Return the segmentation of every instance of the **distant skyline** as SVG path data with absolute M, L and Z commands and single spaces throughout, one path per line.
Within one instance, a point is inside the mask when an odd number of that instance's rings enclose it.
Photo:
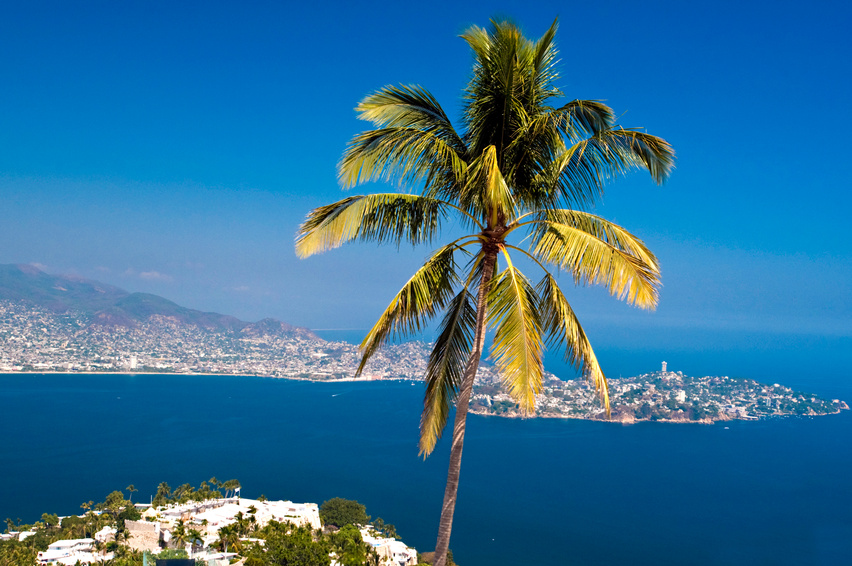
M 673 348 L 706 332 L 736 332 L 852 339 L 852 266 L 846 233 L 852 202 L 845 167 L 850 145 L 845 132 L 852 123 L 852 81 L 849 70 L 851 8 L 844 2 L 693 3 L 435 2 L 429 5 L 372 3 L 32 2 L 0 8 L 0 196 L 0 263 L 32 263 L 49 272 L 93 278 L 133 291 L 154 292 L 189 308 L 230 314 L 251 322 L 269 316 L 310 328 L 368 328 L 429 250 L 355 245 L 301 261 L 292 250 L 295 231 L 309 209 L 344 197 L 336 178 L 336 164 L 348 140 L 368 126 L 357 120 L 353 108 L 367 94 L 388 84 L 418 84 L 430 90 L 455 120 L 473 59 L 459 34 L 472 25 L 487 26 L 490 18 L 510 17 L 531 37 L 539 37 L 557 16 L 564 97 L 605 99 L 626 127 L 641 127 L 672 142 L 679 159 L 669 183 L 659 188 L 641 171 L 613 183 L 595 211 L 641 236 L 660 259 L 664 281 L 659 308 L 651 313 L 630 308 L 599 289 L 571 289 L 570 297 L 595 345 L 610 347 L 627 333 L 633 348 L 662 341 Z M 369 184 L 351 193 L 395 190 Z

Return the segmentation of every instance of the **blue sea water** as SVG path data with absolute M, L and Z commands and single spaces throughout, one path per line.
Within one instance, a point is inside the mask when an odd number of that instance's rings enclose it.
M 634 426 L 569 420 L 511 420 L 472 416 L 469 421 L 451 549 L 462 566 L 509 564 L 753 565 L 852 564 L 852 414 L 847 410 L 839 415 L 706 425 L 642 423 Z M 363 501 L 370 514 L 394 523 L 405 541 L 423 551 L 433 548 L 447 465 L 448 439 L 425 461 L 417 456 L 418 421 L 423 391 L 420 383 L 398 382 L 324 384 L 249 377 L 146 375 L 0 375 L 0 517 L 35 521 L 42 512 L 79 513 L 82 501 L 102 500 L 109 491 L 136 484 L 135 500 L 149 500 L 159 482 L 197 484 L 211 476 L 242 481 L 244 495 L 318 502 L 337 496 Z M 766 375 L 746 375 L 765 381 L 777 381 L 822 395 L 852 400 L 845 358 L 822 359 L 822 367 L 809 356 L 797 365 L 775 351 L 759 366 Z

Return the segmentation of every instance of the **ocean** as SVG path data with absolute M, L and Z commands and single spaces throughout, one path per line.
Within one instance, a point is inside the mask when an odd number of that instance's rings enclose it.
M 827 565 L 852 563 L 852 411 L 837 415 L 704 425 L 648 423 L 634 425 L 570 420 L 516 420 L 470 416 L 451 549 L 461 566 L 510 564 L 623 565 Z M 80 504 L 134 483 L 134 500 L 149 501 L 159 482 L 196 485 L 211 477 L 240 479 L 244 496 L 320 503 L 337 495 L 365 503 L 369 514 L 395 524 L 403 540 L 423 552 L 434 546 L 449 451 L 448 437 L 426 461 L 417 455 L 418 423 L 423 391 L 421 382 L 315 383 L 252 377 L 163 375 L 5 375 L 0 375 L 0 517 L 36 521 L 42 513 L 80 514 Z M 763 381 L 776 381 L 825 396 L 852 401 L 852 391 L 842 356 L 804 376 L 784 355 L 765 356 L 764 375 L 747 375 Z M 813 368 L 811 356 L 799 362 Z

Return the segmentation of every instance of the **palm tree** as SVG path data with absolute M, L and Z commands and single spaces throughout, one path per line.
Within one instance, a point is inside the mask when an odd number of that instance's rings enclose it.
M 219 549 L 224 552 L 228 552 L 230 548 L 231 551 L 238 552 L 242 547 L 239 534 L 234 524 L 230 524 L 222 527 L 218 530 L 219 539 L 217 543 Z
M 171 489 L 168 483 L 162 482 L 158 485 L 157 492 L 153 499 L 153 506 L 158 507 L 164 505 L 170 501 L 171 497 Z
M 137 492 L 139 490 L 132 484 L 130 484 L 130 485 L 126 487 L 126 491 L 130 494 L 129 495 L 128 501 L 131 502 L 133 493 Z
M 173 544 L 175 548 L 182 548 L 190 537 L 184 521 L 182 519 L 177 522 L 171 533 Z
M 187 531 L 187 537 L 191 544 L 191 548 L 193 551 L 193 553 L 197 551 L 197 549 L 203 546 L 203 539 L 201 533 L 198 529 L 192 528 Z
M 598 101 L 576 100 L 550 105 L 563 94 L 556 86 L 556 21 L 538 41 L 527 40 L 512 22 L 493 22 L 489 30 L 473 27 L 462 35 L 474 52 L 474 73 L 465 91 L 461 133 L 456 130 L 432 94 L 418 86 L 386 87 L 366 97 L 357 107 L 360 116 L 376 127 L 355 137 L 349 144 L 338 167 L 344 189 L 368 181 L 395 181 L 412 192 L 352 196 L 310 212 L 297 234 L 296 251 L 303 258 L 355 240 L 416 244 L 431 243 L 452 217 L 468 233 L 437 249 L 403 286 L 362 342 L 359 374 L 369 359 L 388 339 L 416 335 L 440 312 L 444 313 L 426 371 L 426 389 L 420 427 L 420 453 L 429 455 L 444 430 L 453 402 L 456 408 L 448 476 L 435 554 L 437 566 L 445 565 L 457 492 L 469 400 L 488 331 L 494 332 L 490 353 L 506 387 L 523 412 L 533 413 L 542 378 L 543 344 L 565 348 L 565 356 L 594 385 L 608 414 L 609 402 L 606 380 L 588 339 L 551 271 L 567 270 L 577 284 L 602 284 L 613 295 L 642 308 L 656 307 L 660 274 L 655 257 L 638 238 L 616 225 L 584 210 L 594 204 L 608 181 L 634 168 L 647 169 L 658 184 L 666 179 L 674 163 L 674 152 L 668 142 L 639 130 L 616 126 L 613 110 Z M 519 270 L 513 258 L 520 255 L 544 272 L 536 285 Z

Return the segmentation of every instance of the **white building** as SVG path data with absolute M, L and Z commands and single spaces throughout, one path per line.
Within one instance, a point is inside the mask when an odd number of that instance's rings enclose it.
M 115 541 L 115 537 L 117 532 L 117 528 L 106 526 L 96 533 L 95 533 L 94 537 L 98 542 L 105 543 Z
M 360 530 L 363 541 L 372 546 L 380 558 L 382 565 L 391 566 L 413 566 L 417 564 L 417 551 L 413 548 L 409 547 L 402 542 L 393 538 L 375 537 L 375 532 L 372 528 L 368 527 Z
M 318 505 L 314 503 L 294 503 L 290 501 L 262 501 L 244 498 L 231 498 L 190 503 L 149 510 L 146 515 L 158 516 L 164 523 L 174 526 L 179 519 L 204 531 L 214 540 L 220 528 L 236 522 L 238 513 L 247 518 L 252 517 L 259 528 L 271 521 L 288 522 L 301 526 L 308 526 L 313 529 L 321 528 Z
M 46 565 L 50 564 L 74 566 L 78 561 L 82 564 L 87 564 L 98 561 L 98 557 L 92 553 L 93 547 L 95 540 L 91 538 L 82 539 L 60 540 L 50 544 L 46 551 L 39 552 L 37 558 L 39 564 Z

